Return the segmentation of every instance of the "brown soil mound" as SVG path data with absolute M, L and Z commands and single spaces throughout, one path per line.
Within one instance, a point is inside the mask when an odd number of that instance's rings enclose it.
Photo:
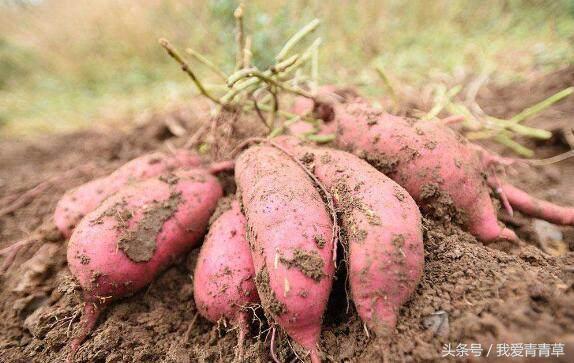
M 551 244 L 539 237 L 532 219 L 517 215 L 504 221 L 516 230 L 525 243 L 519 246 L 500 244 L 485 246 L 455 227 L 425 219 L 425 268 L 423 280 L 412 299 L 401 311 L 396 333 L 389 342 L 369 337 L 345 295 L 343 270 L 339 271 L 322 331 L 321 347 L 328 361 L 441 361 L 445 343 L 455 350 L 458 344 L 481 344 L 483 357 L 491 347 L 488 359 L 497 361 L 497 343 L 542 344 L 564 343 L 565 356 L 553 359 L 565 362 L 574 362 L 574 227 L 560 227 L 564 241 Z M 161 119 L 173 118 L 190 130 L 196 129 L 199 122 L 182 109 L 167 115 L 157 115 L 148 124 L 128 134 L 85 132 L 21 142 L 3 140 L 0 145 L 0 209 L 13 204 L 21 193 L 45 181 L 50 181 L 41 193 L 23 202 L 19 208 L 0 217 L 0 249 L 29 235 L 42 225 L 48 225 L 56 202 L 65 191 L 90 179 L 108 173 L 122 163 L 144 152 L 164 147 L 166 142 L 181 146 L 186 140 L 174 137 Z M 215 326 L 198 316 L 193 299 L 192 273 L 198 253 L 196 249 L 186 258 L 163 274 L 144 291 L 112 304 L 101 317 L 95 330 L 76 355 L 78 362 L 200 362 L 231 361 L 236 356 L 237 332 L 225 326 Z M 14 266 L 0 278 L 0 362 L 43 362 L 64 360 L 66 346 L 78 325 L 81 304 L 78 287 L 66 267 L 65 241 L 43 232 L 43 239 L 21 251 Z M 487 111 L 499 115 L 509 115 L 572 83 L 574 68 L 569 68 L 536 82 L 483 91 L 479 101 Z M 528 168 L 520 165 L 508 174 L 511 180 L 535 195 L 567 205 L 574 205 L 574 159 L 559 164 Z M 244 360 L 251 362 L 269 362 L 270 340 L 268 325 L 254 321 Z M 528 123 L 557 130 L 563 121 L 574 117 L 574 96 Z M 568 150 L 563 139 L 557 137 L 545 143 L 532 144 L 540 157 Z M 275 350 L 282 361 L 292 361 L 296 356 L 286 337 L 279 334 Z M 477 351 L 469 351 L 467 357 L 458 359 L 469 360 Z M 77 169 L 89 162 L 92 168 Z

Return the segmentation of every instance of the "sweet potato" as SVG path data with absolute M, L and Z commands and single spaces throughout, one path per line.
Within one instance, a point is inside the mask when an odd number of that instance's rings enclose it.
M 489 241 L 500 239 L 517 240 L 513 231 L 500 225 L 489 194 L 489 189 L 484 177 L 480 158 L 473 148 L 467 146 L 467 140 L 449 128 L 432 121 L 414 121 L 376 111 L 364 103 L 355 102 L 337 108 L 337 143 L 339 147 L 348 150 L 365 159 L 408 191 L 421 207 L 441 216 L 449 216 L 467 227 L 470 232 L 482 241 Z
M 84 306 L 80 331 L 76 338 L 71 342 L 69 360 L 73 359 L 74 353 L 93 327 L 102 308 L 111 301 L 134 293 L 151 282 L 157 274 L 198 243 L 206 230 L 208 221 L 222 193 L 218 180 L 206 171 L 201 169 L 194 169 L 170 174 L 128 185 L 106 200 L 97 208 L 82 219 L 70 238 L 67 253 L 69 268 L 78 281 L 83 290 Z
M 201 160 L 198 156 L 185 150 L 179 150 L 173 155 L 160 152 L 148 154 L 132 160 L 122 166 L 108 176 L 91 181 L 67 192 L 57 204 L 54 215 L 55 224 L 66 238 L 70 237 L 74 228 L 83 216 L 95 209 L 105 199 L 119 190 L 128 183 L 143 180 L 179 168 L 191 167 L 200 165 Z
M 234 200 L 231 204 L 231 208 L 219 216 L 210 227 L 209 232 L 201 248 L 193 279 L 194 283 L 194 299 L 199 312 L 210 321 L 215 322 L 226 319 L 239 328 L 239 337 L 238 341 L 239 351 L 238 357 L 241 362 L 242 356 L 244 336 L 248 330 L 248 321 L 249 315 L 246 309 L 249 305 L 259 301 L 254 281 L 255 273 L 249 245 L 246 239 L 246 221 L 240 209 L 238 201 Z
M 557 205 L 531 196 L 527 193 L 514 186 L 507 183 L 502 183 L 498 184 L 493 177 L 489 178 L 489 182 L 494 189 L 502 196 L 506 198 L 512 207 L 527 215 L 545 220 L 558 225 L 574 225 L 574 208 L 571 208 Z
M 364 161 L 349 153 L 332 149 L 307 147 L 292 138 L 282 137 L 275 140 L 303 161 L 314 173 L 332 195 L 340 217 L 349 253 L 349 281 L 353 300 L 359 315 L 369 328 L 380 336 L 387 336 L 395 327 L 399 308 L 410 296 L 420 280 L 424 264 L 424 258 L 421 215 L 415 202 L 403 188 Z
M 334 271 L 332 221 L 321 196 L 304 170 L 281 151 L 271 146 L 253 146 L 241 154 L 236 162 L 235 175 L 244 213 L 247 219 L 247 236 L 251 249 L 256 272 L 256 285 L 264 310 L 270 321 L 278 323 L 291 338 L 311 353 L 311 361 L 320 362 L 317 344 L 320 335 L 322 318 L 332 286 L 332 279 Z

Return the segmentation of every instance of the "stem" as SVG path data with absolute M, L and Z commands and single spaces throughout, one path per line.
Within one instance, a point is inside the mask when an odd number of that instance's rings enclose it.
M 435 118 L 447 105 L 451 103 L 452 98 L 453 98 L 460 92 L 462 88 L 460 85 L 457 85 L 452 88 L 448 90 L 445 90 L 444 86 L 437 89 L 437 93 L 436 101 L 433 107 L 422 119 L 425 120 L 429 120 Z
M 267 123 L 264 116 L 263 115 L 256 99 L 253 95 L 252 93 L 250 96 L 253 103 L 253 106 L 255 110 L 257 115 L 262 122 L 268 129 L 270 132 L 271 130 L 271 128 Z
M 565 89 L 532 106 L 525 109 L 521 112 L 511 118 L 509 121 L 515 123 L 519 123 L 524 120 L 537 114 L 549 107 L 555 103 L 570 95 L 574 92 L 574 87 L 569 87 Z
M 320 121 L 311 117 L 302 117 L 293 113 L 287 111 L 281 110 L 277 110 L 277 113 L 281 116 L 288 118 L 292 118 L 299 117 L 304 119 L 304 121 L 313 123 L 320 122 Z M 271 112 L 272 108 L 268 105 L 264 104 L 258 104 L 258 106 L 262 111 Z
M 499 133 L 494 136 L 494 140 L 498 142 L 503 145 L 508 147 L 517 153 L 523 156 L 527 157 L 531 157 L 535 154 L 531 149 L 527 148 L 513 140 L 509 136 L 504 133 Z
M 306 136 L 307 139 L 314 142 L 321 144 L 323 143 L 327 143 L 332 141 L 336 138 L 336 134 L 332 133 L 330 134 L 323 135 L 311 134 Z
M 301 117 L 297 115 L 298 116 L 293 117 L 288 120 L 282 125 L 272 130 L 268 136 L 269 139 L 271 139 L 282 134 L 286 129 L 287 127 L 296 122 L 301 120 Z
M 394 107 L 398 107 L 399 103 L 398 97 L 396 92 L 392 84 L 392 83 L 386 74 L 386 73 L 381 65 L 376 65 L 375 69 L 381 78 L 385 86 L 388 90 L 391 96 L 394 106 Z
M 489 130 L 485 130 L 470 132 L 468 132 L 464 135 L 470 140 L 475 140 L 486 139 L 494 137 L 496 135 L 496 131 L 488 129 Z
M 190 48 L 186 48 L 186 52 L 197 60 L 202 63 L 206 66 L 221 78 L 225 81 L 226 80 L 228 76 L 218 67 L 202 55 L 194 50 Z
M 465 119 L 463 125 L 467 128 L 474 130 L 484 127 L 483 123 L 475 117 L 475 115 L 464 105 L 460 103 L 454 103 L 450 102 L 452 103 L 447 104 L 446 109 L 449 113 L 454 114 L 458 114 L 463 115 Z
M 281 62 L 276 64 L 269 69 L 262 73 L 267 76 L 271 76 L 274 74 L 280 74 L 284 72 L 290 71 L 298 66 L 297 61 L 299 58 L 298 54 L 291 57 Z M 257 78 L 253 78 L 245 81 L 238 85 L 237 88 L 231 90 L 221 98 L 221 103 L 227 103 L 234 99 L 239 93 L 253 86 L 257 86 L 262 81 Z M 228 83 L 236 79 L 238 80 L 242 79 L 237 72 L 228 78 Z M 240 73 L 244 75 L 246 73 Z M 234 85 L 236 81 L 232 83 Z
M 191 79 L 201 94 L 218 105 L 225 107 L 237 105 L 239 109 L 246 111 L 255 110 L 260 118 L 265 121 L 272 133 L 280 133 L 286 128 L 277 122 L 277 116 L 292 119 L 295 115 L 279 109 L 279 97 L 282 91 L 315 100 L 313 93 L 293 82 L 293 72 L 300 69 L 311 59 L 311 66 L 311 90 L 316 90 L 319 70 L 318 48 L 321 43 L 321 38 L 315 39 L 309 47 L 301 54 L 289 54 L 304 38 L 317 29 L 320 23 L 319 19 L 315 19 L 291 36 L 284 45 L 276 57 L 276 63 L 263 71 L 252 66 L 252 55 L 251 51 L 252 39 L 245 35 L 244 16 L 244 3 L 240 2 L 234 12 L 237 48 L 236 53 L 235 72 L 229 76 L 217 65 L 193 49 L 186 49 L 186 53 L 207 67 L 221 79 L 225 79 L 227 92 L 222 97 L 215 97 L 219 92 L 207 87 L 200 81 L 187 62 L 173 46 L 165 39 L 160 39 L 159 43 Z M 262 100 L 253 96 L 261 91 L 270 91 Z M 307 116 L 303 116 L 304 121 L 315 121 Z
M 244 67 L 249 67 L 251 63 L 252 55 L 253 55 L 251 51 L 252 44 L 252 40 L 251 36 L 247 36 L 245 42 L 245 46 L 243 52 L 243 63 Z
M 513 131 L 517 133 L 528 137 L 546 140 L 550 139 L 552 137 L 552 133 L 547 130 L 534 128 L 530 127 L 517 123 L 512 123 L 508 125 L 508 129 Z
M 297 66 L 298 55 L 295 55 L 282 62 L 278 63 L 262 73 L 265 77 L 270 77 L 274 74 L 280 75 L 284 72 L 289 72 L 302 64 L 300 62 Z M 231 101 L 240 93 L 252 87 L 258 86 L 263 81 L 259 78 L 251 78 L 242 82 L 235 88 L 231 90 L 220 98 L 221 103 L 225 104 Z M 233 86 L 240 80 L 246 77 L 250 74 L 250 70 L 256 70 L 256 68 L 252 68 L 248 70 L 241 70 L 231 75 L 227 81 L 229 85 Z
M 291 70 L 297 69 L 301 66 L 308 60 L 312 57 L 313 52 L 320 46 L 322 42 L 322 38 L 319 37 L 308 47 L 296 61 L 293 65 L 293 67 L 288 70 L 288 72 L 293 71 Z
M 499 119 L 491 116 L 486 116 L 486 120 L 498 129 L 501 130 L 508 130 L 527 137 L 541 139 L 546 140 L 552 137 L 552 133 L 546 130 L 529 127 L 521 124 L 512 122 L 508 120 Z M 491 130 L 495 127 L 490 127 Z
M 272 96 L 271 93 L 267 92 L 266 94 L 261 97 L 260 102 L 261 104 L 265 104 L 271 101 Z M 263 87 L 258 89 L 259 90 L 267 90 L 268 92 L 268 88 L 266 88 Z
M 311 88 L 313 93 L 317 92 L 318 85 L 319 71 L 319 53 L 318 48 L 314 48 L 312 51 L 311 62 Z
M 316 30 L 320 23 L 320 20 L 316 18 L 309 23 L 292 36 L 285 44 L 276 57 L 276 60 L 279 61 L 283 60 L 291 49 L 306 36 L 315 30 Z
M 159 41 L 160 45 L 167 51 L 168 55 L 174 59 L 181 67 L 184 72 L 189 76 L 202 95 L 203 95 L 212 101 L 217 104 L 222 105 L 222 103 L 208 92 L 190 68 L 188 64 L 180 55 L 174 47 L 173 48 L 167 39 L 161 38 Z
M 269 91 L 272 96 L 272 103 L 267 122 L 266 123 L 270 129 L 275 128 L 275 121 L 278 109 L 279 109 L 279 105 L 275 87 L 270 87 Z
M 537 166 L 542 166 L 549 165 L 569 159 L 574 157 L 574 150 L 570 150 L 568 151 L 548 158 L 542 159 L 531 160 L 531 159 L 526 160 L 529 164 Z
M 227 86 L 231 88 L 238 82 L 244 78 L 250 77 L 250 74 L 255 71 L 257 71 L 257 67 L 253 67 L 251 68 L 247 68 L 241 69 L 229 76 L 226 82 Z
M 269 69 L 261 73 L 267 77 L 270 77 L 274 74 L 278 74 L 284 71 L 291 66 L 296 62 L 299 56 L 295 55 L 280 63 L 275 64 Z M 238 82 L 244 78 L 248 78 L 251 77 L 250 73 L 258 70 L 255 66 L 250 68 L 246 68 L 239 70 L 228 77 L 226 81 L 228 87 L 231 88 Z M 245 82 L 251 81 L 253 84 L 258 82 L 258 80 L 249 80 Z
M 253 86 L 256 86 L 259 81 L 259 79 L 255 78 L 253 78 L 239 84 L 236 88 L 229 91 L 223 96 L 221 97 L 220 102 L 225 104 L 231 102 L 239 93 L 248 89 Z
M 280 62 L 273 65 L 269 70 L 273 73 L 280 73 L 285 71 L 295 64 L 300 58 L 301 57 L 297 54 L 294 55 Z
M 285 131 L 286 127 L 286 126 L 283 125 L 279 127 L 272 130 L 267 137 L 271 139 L 276 137 L 280 135 Z
M 420 119 L 425 120 L 429 120 L 437 116 L 446 105 L 442 103 L 448 104 L 448 102 L 444 102 L 446 91 L 446 87 L 442 84 L 436 85 L 435 92 L 434 102 L 433 106 L 429 112 Z
M 236 41 L 237 45 L 236 64 L 236 70 L 243 69 L 245 67 L 244 60 L 245 39 L 244 35 L 243 12 L 244 5 L 241 2 L 234 12 L 234 16 L 236 20 Z
M 300 96 L 308 98 L 314 100 L 314 97 L 308 92 L 300 88 L 292 87 L 287 84 L 283 82 L 278 81 L 268 76 L 264 73 L 256 69 L 246 69 L 244 74 L 241 75 L 242 77 L 247 78 L 255 77 L 260 79 L 260 80 L 290 93 Z

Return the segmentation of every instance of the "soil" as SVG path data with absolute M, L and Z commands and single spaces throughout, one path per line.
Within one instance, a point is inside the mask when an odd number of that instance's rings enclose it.
M 574 227 L 557 227 L 563 240 L 546 241 L 537 232 L 536 221 L 517 214 L 511 218 L 501 213 L 500 218 L 517 232 L 523 241 L 520 245 L 497 243 L 486 246 L 452 224 L 425 219 L 425 263 L 424 276 L 413 297 L 401 310 L 396 333 L 386 340 L 370 337 L 346 297 L 344 268 L 339 269 L 322 330 L 321 349 L 327 361 L 344 362 L 388 361 L 395 362 L 445 361 L 442 355 L 445 343 L 455 349 L 458 344 L 481 344 L 483 357 L 492 346 L 488 361 L 496 361 L 497 343 L 563 343 L 566 355 L 543 360 L 574 362 Z M 81 304 L 79 289 L 66 267 L 66 242 L 52 231 L 50 221 L 55 204 L 64 192 L 93 178 L 107 174 L 126 161 L 145 152 L 184 144 L 187 138 L 173 136 L 163 119 L 175 119 L 193 134 L 202 120 L 187 108 L 154 115 L 148 123 L 127 133 L 86 131 L 67 135 L 43 137 L 30 141 L 0 140 L 0 210 L 18 201 L 20 207 L 0 217 L 0 249 L 30 235 L 38 241 L 21 249 L 13 267 L 0 277 L 0 362 L 32 362 L 63 361 L 67 345 L 79 325 Z M 75 356 L 78 362 L 199 362 L 232 361 L 236 355 L 237 330 L 223 324 L 215 325 L 199 316 L 193 298 L 192 273 L 199 253 L 196 249 L 189 256 L 166 271 L 144 291 L 110 305 L 101 316 L 95 330 Z M 504 87 L 493 87 L 482 90 L 478 98 L 485 111 L 497 116 L 508 116 L 574 83 L 574 68 L 570 67 L 540 79 Z M 508 179 L 536 196 L 562 204 L 574 206 L 574 158 L 557 164 L 531 167 L 520 164 L 507 170 Z M 526 123 L 551 130 L 557 135 L 547 142 L 529 143 L 539 157 L 551 156 L 570 149 L 559 129 L 572 124 L 574 101 L 572 96 Z M 261 314 L 255 319 L 245 346 L 245 362 L 270 362 L 270 331 Z M 278 330 L 274 349 L 281 361 L 293 361 L 298 351 Z M 51 181 L 46 189 L 29 200 L 17 201 L 19 195 L 45 181 Z M 253 129 L 232 123 L 220 128 L 220 138 L 233 134 L 230 129 L 239 128 L 246 134 L 254 135 Z M 231 140 L 224 150 L 215 150 L 222 156 L 236 145 Z M 485 144 L 489 148 L 510 155 L 496 144 Z M 234 191 L 231 179 L 226 177 L 226 191 Z M 459 360 L 472 361 L 472 354 Z M 92 168 L 78 168 L 88 163 Z
M 308 251 L 297 248 L 293 250 L 293 256 L 290 260 L 282 255 L 279 259 L 280 262 L 289 268 L 294 268 L 299 270 L 306 276 L 316 281 L 319 281 L 325 277 L 324 270 L 324 261 L 316 251 Z
M 153 256 L 156 249 L 156 238 L 166 220 L 174 214 L 182 200 L 181 193 L 172 192 L 168 199 L 163 201 L 154 201 L 148 210 L 145 211 L 143 217 L 135 230 L 131 231 L 124 230 L 118 242 L 118 248 L 122 250 L 133 262 L 145 262 L 150 260 Z M 120 219 L 121 224 L 124 219 Z

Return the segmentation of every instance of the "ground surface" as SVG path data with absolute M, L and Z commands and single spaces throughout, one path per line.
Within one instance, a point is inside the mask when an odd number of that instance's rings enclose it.
M 569 357 L 561 357 L 562 362 L 574 361 L 574 228 L 562 227 L 563 242 L 548 242 L 539 238 L 533 220 L 519 215 L 502 219 L 525 240 L 521 247 L 498 244 L 487 247 L 453 226 L 442 226 L 430 220 L 425 223 L 425 269 L 423 279 L 410 302 L 402 309 L 396 334 L 389 343 L 369 338 L 351 305 L 348 310 L 341 275 L 335 286 L 322 331 L 321 346 L 329 361 L 440 361 L 443 344 L 477 343 L 487 350 L 491 344 L 504 343 L 564 343 Z M 180 263 L 168 270 L 144 291 L 111 305 L 103 315 L 91 338 L 83 344 L 76 359 L 82 362 L 196 362 L 231 361 L 235 355 L 236 332 L 217 327 L 197 315 L 193 299 L 192 273 L 198 253 L 194 251 Z M 13 197 L 45 180 L 51 180 L 49 187 L 27 204 L 0 218 L 0 249 L 32 233 L 41 225 L 49 222 L 55 204 L 64 191 L 97 176 L 106 174 L 125 161 L 147 151 L 162 147 L 167 140 L 176 144 L 182 141 L 172 137 L 162 122 L 168 115 L 158 115 L 148 124 L 128 134 L 116 134 L 88 132 L 45 138 L 26 144 L 5 140 L 0 143 L 0 209 L 14 203 Z M 20 253 L 13 268 L 0 278 L 0 362 L 42 362 L 63 360 L 66 345 L 77 326 L 81 304 L 77 287 L 66 268 L 65 242 L 50 233 L 43 233 L 44 239 Z M 479 101 L 487 111 L 500 116 L 508 116 L 556 91 L 574 83 L 574 69 L 570 68 L 536 81 L 481 92 Z M 574 158 L 558 164 L 531 168 L 519 166 L 508 172 L 509 179 L 538 196 L 564 204 L 574 205 Z M 529 124 L 555 129 L 574 118 L 574 96 L 534 119 Z M 254 362 L 269 362 L 269 340 L 265 328 L 255 323 L 247 343 L 246 360 Z M 558 136 L 549 142 L 533 145 L 540 158 L 568 150 L 566 144 Z M 198 117 L 187 109 L 172 112 L 169 116 L 192 128 L 198 124 Z M 281 336 L 276 348 L 282 360 L 290 361 L 295 358 L 285 338 Z M 76 168 L 89 162 L 90 168 Z

